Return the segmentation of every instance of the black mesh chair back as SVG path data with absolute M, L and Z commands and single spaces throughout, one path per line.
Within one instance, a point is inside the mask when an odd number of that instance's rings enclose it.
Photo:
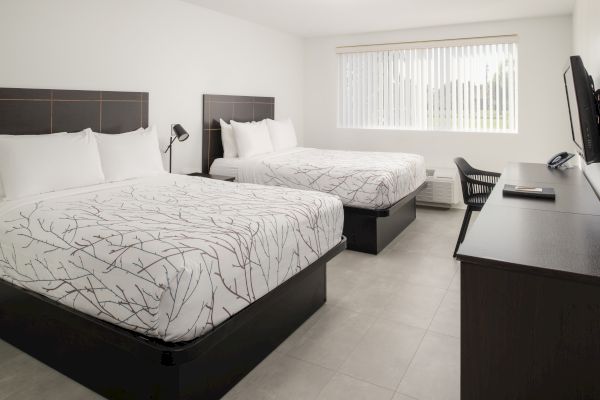
M 478 211 L 482 208 L 492 191 L 500 176 L 500 173 L 479 170 L 472 167 L 465 159 L 458 157 L 454 161 L 458 169 L 461 181 L 462 190 L 464 203 L 468 206 L 471 205 Z
M 473 211 L 481 211 L 490 194 L 498 181 L 500 174 L 498 173 L 480 170 L 472 167 L 467 161 L 460 157 L 453 159 L 458 169 L 461 182 L 464 203 L 468 206 L 467 207 L 459 235 L 454 252 L 455 257 L 461 243 L 463 242 L 470 220 Z

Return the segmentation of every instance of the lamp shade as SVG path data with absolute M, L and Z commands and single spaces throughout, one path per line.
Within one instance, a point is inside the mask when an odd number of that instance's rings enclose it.
M 189 134 L 188 133 L 180 124 L 177 124 L 173 126 L 173 130 L 178 140 L 178 141 L 182 142 L 188 139 L 189 138 Z

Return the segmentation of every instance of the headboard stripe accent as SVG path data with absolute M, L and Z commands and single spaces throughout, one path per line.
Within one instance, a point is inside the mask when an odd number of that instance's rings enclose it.
M 54 104 L 54 95 L 52 90 L 50 93 L 50 131 L 51 133 L 55 131 L 53 131 L 54 120 L 53 116 Z
M 102 132 L 102 122 L 103 104 L 103 98 L 102 93 L 100 93 L 100 97 L 99 112 L 99 120 L 100 132 Z
M 234 120 L 240 122 L 248 122 L 261 120 L 267 118 L 274 118 L 275 99 L 271 97 L 241 96 L 215 95 L 205 94 L 203 97 L 203 137 L 202 168 L 203 172 L 208 173 L 211 165 L 214 160 L 223 156 L 223 150 L 221 136 L 221 132 L 219 120 L 222 119 L 227 122 Z

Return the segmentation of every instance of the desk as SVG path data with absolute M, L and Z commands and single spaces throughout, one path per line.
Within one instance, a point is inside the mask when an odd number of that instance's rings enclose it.
M 526 399 L 600 399 L 600 201 L 579 169 L 551 170 L 540 164 L 513 163 L 507 166 L 484 208 L 469 231 L 457 255 L 461 263 L 461 395 L 463 400 Z M 502 197 L 502 188 L 506 183 L 555 187 L 556 201 Z

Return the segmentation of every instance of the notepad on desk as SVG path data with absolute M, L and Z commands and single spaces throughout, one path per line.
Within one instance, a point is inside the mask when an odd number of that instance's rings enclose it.
M 541 187 L 525 185 L 511 185 L 507 184 L 504 185 L 503 194 L 504 196 L 525 197 L 554 200 L 556 196 L 554 188 L 548 187 Z

